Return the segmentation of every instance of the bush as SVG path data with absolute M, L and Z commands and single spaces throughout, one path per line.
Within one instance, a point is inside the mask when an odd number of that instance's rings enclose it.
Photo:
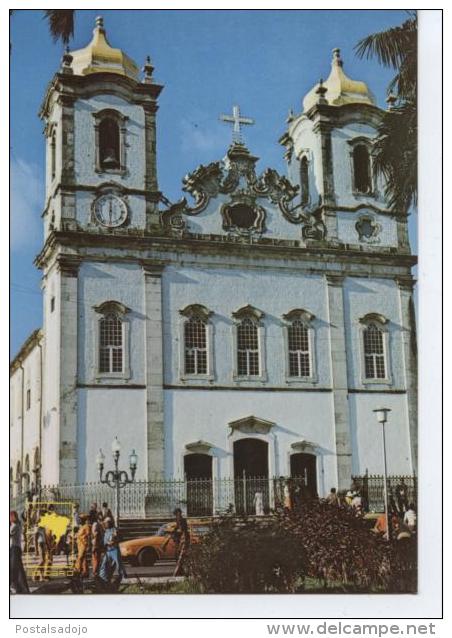
M 277 518 L 273 518 L 261 520 L 225 518 L 214 524 L 212 530 L 203 538 L 202 542 L 191 547 L 186 564 L 188 575 L 200 585 L 205 593 L 248 593 L 295 592 L 298 580 L 304 576 L 307 562 L 306 555 L 296 536 L 290 528 Z

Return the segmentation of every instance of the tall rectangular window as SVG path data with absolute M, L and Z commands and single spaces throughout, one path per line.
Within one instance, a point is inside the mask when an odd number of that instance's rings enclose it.
M 26 394 L 26 409 L 29 410 L 31 406 L 31 390 L 29 389 L 27 389 Z
M 244 318 L 237 327 L 237 371 L 239 376 L 259 376 L 260 372 L 259 357 L 259 349 L 258 328 L 255 322 L 249 318 Z
M 364 345 L 365 375 L 367 379 L 386 379 L 386 370 L 384 344 L 384 336 L 382 331 L 376 326 L 372 324 L 367 327 L 363 330 Z
M 207 327 L 205 322 L 201 319 L 197 317 L 192 317 L 184 323 L 184 340 L 185 356 L 184 358 L 185 374 L 207 374 L 208 369 L 207 358 Z
M 311 373 L 311 368 L 309 342 L 309 334 L 308 329 L 301 320 L 295 320 L 288 326 L 289 376 L 294 377 L 310 377 Z
M 123 372 L 123 326 L 121 321 L 116 315 L 108 314 L 100 320 L 99 359 L 99 372 L 104 373 Z

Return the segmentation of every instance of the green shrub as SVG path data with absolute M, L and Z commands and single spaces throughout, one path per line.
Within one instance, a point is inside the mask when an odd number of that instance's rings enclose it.
M 213 525 L 212 530 L 203 538 L 202 542 L 191 547 L 187 560 L 187 574 L 198 583 L 206 593 L 249 593 L 292 592 L 296 591 L 297 583 L 305 573 L 306 555 L 294 533 L 275 517 L 261 520 L 226 518 Z

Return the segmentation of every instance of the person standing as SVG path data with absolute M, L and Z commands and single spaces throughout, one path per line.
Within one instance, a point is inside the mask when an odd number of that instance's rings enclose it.
M 115 525 L 115 520 L 112 512 L 110 508 L 109 507 L 107 502 L 103 502 L 102 505 L 101 511 L 99 513 L 99 520 L 104 521 L 108 518 L 112 520 L 113 524 L 114 527 Z
M 176 538 L 177 562 L 176 567 L 174 572 L 174 576 L 179 576 L 184 574 L 184 564 L 190 545 L 190 534 L 187 521 L 183 516 L 181 508 L 176 508 L 174 512 L 176 519 L 176 527 L 174 531 Z
M 77 533 L 76 541 L 78 553 L 75 565 L 75 571 L 81 578 L 85 578 L 89 577 L 88 552 L 90 548 L 91 534 L 91 529 L 90 520 L 88 516 L 81 516 L 81 522 L 82 524 Z
M 105 553 L 103 557 L 99 572 L 100 579 L 107 585 L 110 581 L 111 577 L 117 569 L 119 582 L 121 581 L 123 577 L 127 577 L 120 554 L 117 531 L 113 524 L 113 520 L 108 517 L 104 523 L 105 525 L 104 541 Z
M 10 585 L 12 592 L 17 594 L 30 593 L 25 572 L 22 561 L 22 530 L 18 515 L 16 511 L 10 511 Z
M 403 522 L 407 527 L 411 533 L 415 531 L 416 527 L 417 520 L 415 508 L 414 504 L 410 503 L 404 515 Z
M 326 499 L 326 500 L 328 504 L 338 506 L 339 504 L 339 499 L 338 497 L 336 488 L 332 487 L 329 494 Z
M 91 539 L 92 545 L 92 566 L 93 576 L 99 576 L 100 569 L 103 550 L 103 543 L 104 529 L 101 520 L 97 519 L 92 522 L 92 528 L 91 526 L 92 535 Z

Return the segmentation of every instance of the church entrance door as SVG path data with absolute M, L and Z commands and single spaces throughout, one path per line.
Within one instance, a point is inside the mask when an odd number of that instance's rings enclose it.
M 260 501 L 263 505 L 264 510 L 268 509 L 269 505 L 268 451 L 268 443 L 259 439 L 251 438 L 246 438 L 238 440 L 234 444 L 234 468 L 235 490 L 235 508 L 237 513 L 256 514 L 256 502 Z
M 213 507 L 212 486 L 212 457 L 207 454 L 195 453 L 184 456 L 184 473 L 186 478 L 187 492 L 187 516 L 211 516 Z
M 317 486 L 316 455 L 308 453 L 295 453 L 290 456 L 290 464 L 291 476 L 294 480 L 294 490 L 300 494 L 301 498 L 312 498 L 317 496 Z

